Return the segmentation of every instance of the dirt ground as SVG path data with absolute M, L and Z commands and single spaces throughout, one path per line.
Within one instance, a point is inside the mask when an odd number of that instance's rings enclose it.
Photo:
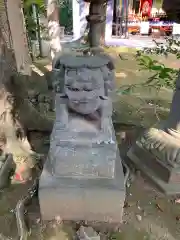
M 101 233 L 102 239 L 127 240 L 176 240 L 180 239 L 180 201 L 177 196 L 169 198 L 160 193 L 144 179 L 139 174 L 135 178 L 131 185 L 127 189 L 127 195 L 124 210 L 123 222 L 117 232 L 107 232 L 106 228 L 103 224 L 95 226 L 95 229 Z M 117 137 L 120 144 L 120 151 L 124 149 L 124 145 L 121 145 L 121 141 L 120 137 L 122 132 L 126 132 L 128 144 L 137 136 L 139 132 L 138 127 L 147 127 L 159 120 L 165 119 L 168 113 L 167 109 L 172 95 L 172 91 L 170 94 L 166 94 L 166 105 L 163 109 L 159 107 L 158 118 L 151 106 L 142 109 L 136 114 L 137 107 L 139 110 L 141 106 L 138 96 L 135 103 L 134 96 L 126 97 L 119 99 L 115 104 L 116 109 L 115 122 Z M 58 221 L 48 222 L 41 222 L 40 218 L 38 202 L 37 198 L 34 198 L 26 214 L 30 230 L 29 239 L 40 240 L 57 240 L 75 239 L 75 233 L 78 223 L 71 223 L 73 222 L 63 223 Z M 27 190 L 30 184 L 12 185 L 7 189 L 0 192 L 0 233 L 12 239 L 17 239 L 17 230 L 14 209 L 19 199 L 27 193 Z M 117 86 L 124 84 L 140 81 L 144 79 L 143 73 L 139 73 L 135 62 L 132 55 L 128 53 L 123 53 L 125 58 L 128 58 L 127 62 L 123 62 L 118 59 L 116 71 L 117 79 Z M 30 132 L 29 136 L 32 146 L 39 152 L 46 154 L 48 150 L 48 146 L 43 140 L 49 137 L 47 133 L 37 132 Z M 30 84 L 30 93 L 32 89 L 40 91 L 49 96 L 52 94 L 44 86 L 44 77 L 38 79 L 34 79 Z M 133 128 L 130 126 L 122 127 L 123 122 L 127 124 L 133 124 L 137 126 Z M 159 99 L 164 100 L 163 92 Z M 150 95 L 149 99 L 155 98 L 155 95 Z M 41 66 L 42 62 L 38 62 L 37 67 Z M 171 58 L 170 62 L 177 64 Z M 141 96 L 144 94 L 141 91 Z

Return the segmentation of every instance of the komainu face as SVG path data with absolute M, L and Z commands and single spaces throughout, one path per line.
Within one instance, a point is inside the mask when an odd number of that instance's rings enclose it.
M 81 69 L 66 69 L 65 74 L 65 93 L 67 96 L 69 100 L 69 108 L 79 113 L 84 115 L 93 113 L 98 109 L 100 108 L 101 103 L 100 96 L 104 95 L 104 80 L 101 71 L 98 69 L 79 68 Z

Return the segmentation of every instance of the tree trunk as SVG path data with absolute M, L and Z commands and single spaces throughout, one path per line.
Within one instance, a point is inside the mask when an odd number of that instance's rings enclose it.
M 105 35 L 106 21 L 105 21 L 101 23 L 101 35 L 100 44 L 103 45 L 104 45 L 105 41 Z M 107 3 L 103 5 L 102 13 L 104 13 L 101 15 L 106 16 L 107 4 Z
M 97 4 L 93 2 L 90 3 L 89 12 L 89 19 L 90 17 L 89 22 L 90 22 L 89 37 L 89 41 L 90 47 L 98 47 L 100 45 L 101 31 L 101 23 L 97 21 L 94 21 L 96 20 L 92 18 L 95 18 L 97 14 L 100 14 L 101 10 L 101 4 Z
M 28 43 L 26 35 L 26 29 L 24 17 L 22 7 L 21 0 L 11 1 L 12 0 L 7 0 L 7 11 L 9 27 L 10 29 L 13 46 L 14 53 L 16 61 L 17 71 L 25 75 L 31 75 L 31 63 L 32 65 L 30 54 L 29 55 Z
M 104 23 L 106 18 L 104 9 L 105 7 L 105 1 L 101 0 L 99 1 L 90 1 L 89 14 L 87 17 L 87 21 L 89 22 L 89 26 L 90 26 L 88 38 L 89 38 L 89 43 L 91 48 L 97 48 L 100 46 L 102 33 L 102 29 L 103 23 Z
M 2 33 L 0 29 L 0 149 L 4 154 L 9 153 L 13 154 L 13 159 L 16 166 L 16 173 L 25 179 L 29 179 L 31 176 L 31 170 L 37 162 L 37 155 L 31 149 L 31 147 L 27 139 L 27 129 L 32 128 L 40 130 L 47 130 L 51 131 L 52 127 L 52 122 L 39 114 L 36 110 L 30 103 L 27 98 L 27 92 L 18 75 L 16 71 L 16 62 L 14 56 L 14 52 L 10 49 L 7 48 L 7 46 Z M 0 177 L 0 182 L 3 181 L 4 176 L 3 173 Z M 17 75 L 17 79 L 12 76 Z
M 34 165 L 33 158 L 30 157 L 32 153 L 30 146 L 27 140 L 25 132 L 21 123 L 17 120 L 14 107 L 15 99 L 12 93 L 7 89 L 10 84 L 10 79 L 13 72 L 11 67 L 13 66 L 9 64 L 9 59 L 12 65 L 13 58 L 15 63 L 14 55 L 7 49 L 4 43 L 2 34 L 0 34 L 0 60 L 1 58 L 0 67 L 0 147 L 2 152 L 6 154 L 7 153 L 13 153 L 13 159 L 16 165 L 17 171 L 19 171 L 19 167 L 26 164 L 26 170 L 31 168 Z M 0 175 L 0 182 L 2 179 Z
M 47 0 L 47 10 L 48 28 L 50 40 L 51 56 L 52 59 L 54 59 L 56 53 L 61 51 L 60 34 L 59 14 L 59 9 L 57 0 Z

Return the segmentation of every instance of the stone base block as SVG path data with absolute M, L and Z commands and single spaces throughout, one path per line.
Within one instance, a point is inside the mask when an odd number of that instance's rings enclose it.
M 39 188 L 39 199 L 41 214 L 43 220 L 51 220 L 59 216 L 64 220 L 72 220 L 76 221 L 81 220 L 92 221 L 105 222 L 118 223 L 122 221 L 123 212 L 123 208 L 125 197 L 124 175 L 121 170 L 118 177 L 116 180 L 102 179 L 83 179 L 61 178 L 57 178 L 50 176 L 48 172 L 44 169 L 40 179 Z
M 157 159 L 156 159 L 154 155 L 143 148 L 142 145 L 137 144 L 131 148 L 128 152 L 127 155 L 129 159 L 136 167 L 136 168 L 140 170 L 144 176 L 145 176 L 161 191 L 167 194 L 168 195 L 172 195 L 179 194 L 180 192 L 180 182 L 178 181 L 167 181 L 169 174 L 173 174 L 173 170 L 168 168 L 169 167 L 164 165 Z
M 51 220 L 59 216 L 64 220 L 72 220 L 76 221 L 81 220 L 91 221 L 106 222 L 113 222 L 117 223 L 122 221 L 123 210 L 124 200 L 124 192 L 116 190 L 104 189 L 99 188 L 95 189 L 72 189 L 68 188 L 48 188 L 40 190 L 39 199 L 40 203 L 41 215 L 43 220 Z
M 180 183 L 180 168 L 176 167 L 173 167 L 164 162 L 164 156 L 162 153 L 162 159 L 160 160 L 149 151 L 147 150 L 137 141 L 136 145 L 137 146 L 133 147 L 133 152 L 142 162 L 142 164 L 144 164 L 153 171 L 156 176 L 168 183 Z

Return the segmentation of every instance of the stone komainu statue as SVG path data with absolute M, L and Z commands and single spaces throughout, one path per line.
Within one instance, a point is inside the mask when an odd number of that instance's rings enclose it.
M 115 222 L 120 222 L 122 219 L 122 212 L 125 196 L 124 175 L 111 117 L 112 115 L 112 102 L 109 96 L 112 92 L 114 81 L 114 72 L 108 58 L 99 56 L 65 56 L 57 57 L 53 63 L 54 73 L 55 105 L 56 117 L 51 136 L 50 147 L 47 159 L 40 180 L 39 197 L 42 219 L 50 220 L 59 214 L 63 220 L 68 220 L 107 221 L 110 219 Z M 53 202 L 53 207 L 48 209 L 48 205 Z
M 108 59 L 96 56 L 92 57 L 74 57 L 64 56 L 59 63 L 56 60 L 55 69 L 59 68 L 61 70 L 56 72 L 57 76 L 56 75 L 55 91 L 57 92 L 55 100 L 56 112 L 56 122 L 52 134 L 52 138 L 57 137 L 56 131 L 57 127 L 61 133 L 58 140 L 59 148 L 55 158 L 62 158 L 58 162 L 57 160 L 54 169 L 55 172 L 60 171 L 62 175 L 69 174 L 72 176 L 81 173 L 82 175 L 89 172 L 89 176 L 96 177 L 105 176 L 114 177 L 114 172 L 113 159 L 116 159 L 117 146 L 115 143 L 114 134 L 111 129 L 112 125 L 111 119 L 112 113 L 112 103 L 108 96 L 109 92 L 113 90 L 114 77 L 113 72 L 108 67 Z M 103 154 L 97 151 L 104 151 L 102 160 L 103 162 L 107 160 L 107 168 L 101 168 L 101 163 L 98 164 L 97 156 Z M 53 144 L 49 155 L 53 162 L 52 154 L 55 150 Z M 88 158 L 89 155 L 89 162 L 87 159 L 87 165 L 83 167 L 84 158 Z M 68 159 L 72 164 L 72 169 L 67 165 Z M 109 148 L 104 149 L 106 140 Z M 95 148 L 94 153 L 92 153 L 92 144 Z M 66 158 L 66 164 L 61 160 Z M 76 168 L 79 163 L 81 168 Z

